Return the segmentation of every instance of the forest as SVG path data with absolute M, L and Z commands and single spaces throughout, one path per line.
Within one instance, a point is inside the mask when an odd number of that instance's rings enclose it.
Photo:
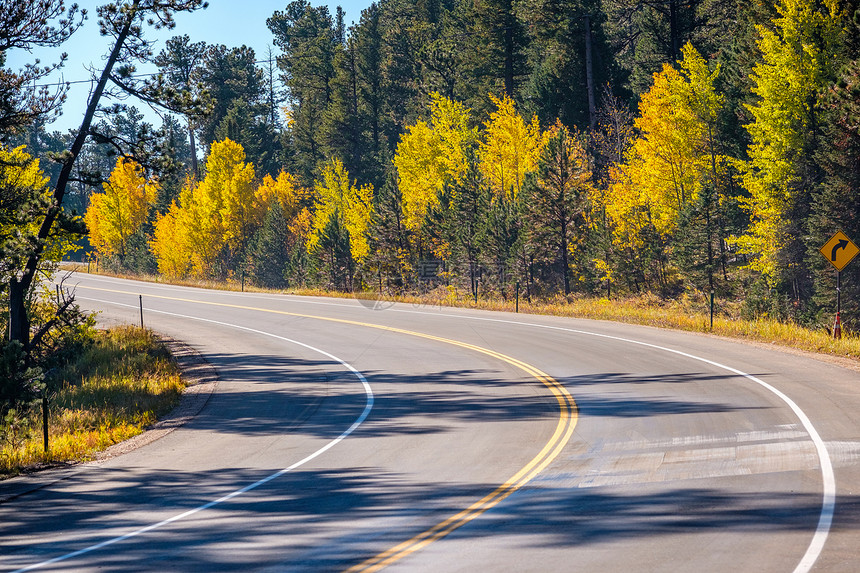
M 626 297 L 650 293 L 667 300 L 695 293 L 740 301 L 748 318 L 766 316 L 816 327 L 832 323 L 836 305 L 836 272 L 819 250 L 838 229 L 860 243 L 860 48 L 859 0 L 380 0 L 363 11 L 358 22 L 346 27 L 342 10 L 295 0 L 267 18 L 273 46 L 265 55 L 176 35 L 159 48 L 145 44 L 142 19 L 131 27 L 132 49 L 124 47 L 105 87 L 164 110 L 162 125 L 151 125 L 127 98 L 92 108 L 91 121 L 68 133 L 48 132 L 51 93 L 22 93 L 42 72 L 3 70 L 0 164 L 4 188 L 28 189 L 20 211 L 4 213 L 2 286 L 13 330 L 18 288 L 33 243 L 43 263 L 70 256 L 122 272 L 162 275 L 166 278 L 232 280 L 269 288 L 310 287 L 350 292 L 419 293 L 441 288 L 495 298 Z M 856 332 L 860 318 L 860 262 L 841 271 L 842 328 Z M 108 34 L 119 43 L 120 2 L 98 10 Z M 46 41 L 61 43 L 77 24 L 70 12 Z M 134 61 L 154 61 L 158 74 L 135 75 Z M 202 2 L 173 0 L 171 10 L 197 10 Z M 139 5 L 171 20 L 159 3 L 140 0 Z M 3 51 L 22 44 L 0 43 L 0 65 Z M 54 220 L 43 234 L 45 212 Z

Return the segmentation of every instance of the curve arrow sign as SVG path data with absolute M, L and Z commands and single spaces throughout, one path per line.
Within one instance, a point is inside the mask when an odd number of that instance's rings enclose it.
M 836 262 L 836 258 L 838 250 L 845 249 L 848 245 L 850 241 L 843 239 L 838 241 L 838 242 L 832 249 L 830 258 L 831 262 Z
M 838 231 L 821 247 L 820 252 L 838 271 L 842 271 L 855 257 L 860 251 L 860 250 L 842 231 Z

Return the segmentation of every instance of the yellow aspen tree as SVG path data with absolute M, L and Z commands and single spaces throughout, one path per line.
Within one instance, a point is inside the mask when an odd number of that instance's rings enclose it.
M 746 127 L 752 139 L 748 152 L 750 159 L 743 166 L 743 183 L 750 196 L 740 199 L 752 218 L 749 231 L 738 239 L 739 251 L 753 256 L 750 267 L 759 271 L 773 283 L 785 268 L 779 253 L 787 251 L 803 254 L 804 248 L 791 248 L 791 243 L 801 239 L 803 218 L 790 213 L 797 207 L 803 213 L 813 181 L 804 181 L 804 165 L 808 165 L 817 128 L 815 101 L 822 88 L 832 79 L 840 30 L 841 3 L 836 0 L 813 2 L 806 0 L 781 0 L 775 4 L 779 16 L 773 20 L 773 28 L 758 26 L 761 60 L 754 66 L 751 79 L 755 85 L 752 90 L 759 100 L 747 108 L 755 120 Z M 802 257 L 786 262 L 803 266 Z
M 642 96 L 635 124 L 639 134 L 628 151 L 625 162 L 611 170 L 611 183 L 605 195 L 606 210 L 614 225 L 618 245 L 636 248 L 642 247 L 641 232 L 649 226 L 662 236 L 669 236 L 676 230 L 681 212 L 698 198 L 705 184 L 715 185 L 714 178 L 724 174 L 728 159 L 715 152 L 713 131 L 724 100 L 713 87 L 720 68 L 710 70 L 705 61 L 689 43 L 682 50 L 683 57 L 678 70 L 666 64 L 662 71 L 655 74 L 653 87 Z
M 188 254 L 176 259 L 185 262 L 163 263 L 179 273 L 187 261 L 187 269 L 193 276 L 204 277 L 223 275 L 226 270 L 222 264 L 231 256 L 241 264 L 249 241 L 254 231 L 260 223 L 265 211 L 265 204 L 259 196 L 252 165 L 245 162 L 245 154 L 241 145 L 226 139 L 212 144 L 207 161 L 205 178 L 199 184 L 191 179 L 187 180 L 180 193 L 178 207 L 159 220 L 159 224 L 164 225 L 164 230 L 156 229 L 156 237 L 151 246 L 160 265 L 159 252 L 166 254 L 170 246 L 161 243 L 172 235 Z
M 101 255 L 124 258 L 128 251 L 128 242 L 130 237 L 139 230 L 147 218 L 151 207 L 157 198 L 158 188 L 157 182 L 145 179 L 141 166 L 131 159 L 119 158 L 107 182 L 103 183 L 104 192 L 92 194 L 84 219 L 89 230 L 90 242 Z
M 516 111 L 514 101 L 506 95 L 501 98 L 490 95 L 490 99 L 496 106 L 496 111 L 492 112 L 489 119 L 484 125 L 484 137 L 480 143 L 478 152 L 480 171 L 498 198 L 509 201 L 516 200 L 521 190 L 526 174 L 535 170 L 541 142 L 541 135 L 537 117 L 533 116 L 531 122 L 527 124 Z
M 298 215 L 307 199 L 309 194 L 306 189 L 302 188 L 294 176 L 286 171 L 281 171 L 276 179 L 266 175 L 257 191 L 258 201 L 265 205 L 273 205 L 276 200 L 285 214 L 286 220 L 292 220 Z
M 315 182 L 315 207 L 308 245 L 310 251 L 319 248 L 324 234 L 334 218 L 339 228 L 343 229 L 348 233 L 349 251 L 353 260 L 361 264 L 369 254 L 369 244 L 367 235 L 372 213 L 373 188 L 370 184 L 359 187 L 350 182 L 348 173 L 339 159 L 332 159 L 322 169 L 322 181 Z
M 241 145 L 227 138 L 211 145 L 206 167 L 206 175 L 198 186 L 190 185 L 181 197 L 183 207 L 189 210 L 184 219 L 189 229 L 189 241 L 193 251 L 192 264 L 195 276 L 211 276 L 225 273 L 226 269 L 221 267 L 227 254 L 242 257 L 253 230 L 259 223 L 263 213 L 260 203 L 257 199 L 253 167 L 245 161 L 245 152 Z
M 195 222 L 201 226 L 200 233 L 209 239 L 202 244 L 210 274 L 215 260 L 225 247 L 233 255 L 243 256 L 250 236 L 262 215 L 261 205 L 256 196 L 255 177 L 253 167 L 245 161 L 246 157 L 243 147 L 228 138 L 212 144 L 207 161 L 205 177 L 197 189 L 192 207 L 196 210 Z
M 50 197 L 48 186 L 49 181 L 40 168 L 39 161 L 26 152 L 24 146 L 8 150 L 0 144 L 0 188 L 3 194 L 0 199 L 3 210 L 0 214 L 0 236 L 5 241 L 13 241 L 16 228 L 21 235 L 31 235 L 37 231 L 39 223 L 33 216 L 46 204 Z
M 191 267 L 191 255 L 188 245 L 188 235 L 182 223 L 183 212 L 179 205 L 174 200 L 167 212 L 157 218 L 155 224 L 152 238 L 149 243 L 151 251 L 156 259 L 159 273 L 170 278 L 181 278 L 187 275 Z
M 296 215 L 288 225 L 288 229 L 291 234 L 305 242 L 309 239 L 311 232 L 313 220 L 313 215 L 310 210 L 306 208 L 302 208 Z
M 0 279 L 6 284 L 11 273 L 21 268 L 26 257 L 39 242 L 37 236 L 46 211 L 52 200 L 51 191 L 48 185 L 49 179 L 42 171 L 38 159 L 33 158 L 22 146 L 10 150 L 0 144 Z M 44 248 L 42 260 L 51 263 L 59 261 L 65 253 L 79 249 L 67 233 L 56 233 L 51 235 Z
M 429 122 L 419 121 L 412 126 L 408 126 L 397 147 L 394 163 L 398 173 L 405 227 L 414 231 L 419 229 L 428 210 L 439 205 L 439 197 L 448 185 L 458 183 L 469 169 L 469 150 L 477 140 L 477 130 L 471 127 L 470 110 L 461 104 L 434 92 L 431 97 Z
M 254 169 L 249 163 L 240 164 L 232 175 L 225 183 L 222 193 L 222 205 L 221 216 L 224 227 L 224 240 L 231 253 L 240 259 L 244 259 L 249 242 L 254 232 L 262 223 L 262 219 L 265 213 L 265 203 L 259 200 L 255 183 Z

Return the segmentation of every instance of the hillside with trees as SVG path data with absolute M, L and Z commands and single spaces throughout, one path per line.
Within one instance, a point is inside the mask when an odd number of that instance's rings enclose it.
M 128 103 L 93 109 L 92 123 L 68 134 L 45 131 L 51 110 L 61 103 L 32 88 L 39 76 L 3 69 L 2 108 L 24 110 L 1 115 L 3 200 L 20 200 L 32 210 L 48 209 L 73 234 L 88 226 L 85 254 L 116 270 L 221 280 L 244 280 L 265 288 L 316 287 L 346 291 L 424 292 L 442 287 L 481 296 L 510 299 L 518 288 L 527 299 L 569 296 L 620 297 L 649 293 L 665 298 L 714 292 L 718 299 L 742 300 L 747 317 L 768 316 L 819 327 L 833 320 L 836 274 L 818 250 L 837 229 L 860 243 L 860 64 L 860 13 L 857 0 L 703 0 L 652 2 L 636 0 L 379 0 L 362 12 L 359 22 L 347 28 L 342 11 L 295 0 L 267 18 L 273 50 L 261 55 L 245 46 L 212 45 L 178 34 L 159 49 L 121 52 L 155 63 L 160 73 L 142 79 L 126 64 L 107 74 L 112 85 L 167 110 L 162 126 L 151 125 Z M 34 218 L 3 204 L 3 304 L 20 284 L 13 278 L 27 265 L 18 253 Z M 842 317 L 846 330 L 860 329 L 860 262 L 842 271 Z M 75 18 L 39 41 L 61 44 Z M 52 202 L 42 196 L 59 181 L 66 191 Z M 0 57 L 23 44 L 0 37 Z M 176 9 L 193 9 L 199 2 L 174 2 Z

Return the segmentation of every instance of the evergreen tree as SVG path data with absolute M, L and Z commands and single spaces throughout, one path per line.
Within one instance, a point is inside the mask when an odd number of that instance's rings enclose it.
M 517 4 L 518 19 L 528 25 L 528 74 L 518 98 L 524 105 L 523 110 L 529 114 L 536 114 L 543 125 L 550 125 L 557 117 L 564 125 L 586 128 L 595 120 L 594 113 L 597 86 L 612 82 L 611 52 L 606 41 L 603 28 L 605 18 L 596 0 L 523 0 Z
M 330 83 L 331 91 L 331 98 L 323 114 L 322 133 L 326 156 L 340 159 L 349 173 L 359 173 L 365 161 L 364 156 L 368 149 L 370 142 L 366 140 L 359 109 L 358 72 L 355 42 L 350 38 L 345 45 L 337 47 L 333 64 L 336 71 Z M 368 159 L 376 159 L 372 154 Z
M 626 86 L 634 95 L 647 90 L 653 74 L 658 73 L 665 63 L 671 64 L 681 58 L 681 47 L 690 42 L 702 53 L 713 54 L 734 42 L 738 35 L 738 27 L 743 21 L 738 15 L 739 11 L 758 9 L 766 3 L 756 2 L 738 2 L 734 0 L 668 0 L 661 2 L 653 2 L 646 0 L 609 0 L 605 3 L 606 27 L 617 65 L 624 70 L 627 80 Z
M 822 99 L 821 127 L 823 136 L 815 158 L 824 173 L 823 181 L 817 186 L 807 227 L 809 238 L 809 251 L 806 258 L 815 278 L 814 298 L 819 320 L 829 325 L 836 307 L 836 283 L 835 270 L 817 251 L 837 230 L 841 230 L 856 243 L 860 244 L 860 202 L 857 197 L 860 186 L 860 60 L 856 59 L 857 49 L 860 44 L 860 10 L 855 0 L 846 5 L 846 21 L 841 42 L 846 62 L 840 71 L 838 80 L 827 90 Z M 842 318 L 847 330 L 857 332 L 860 328 L 860 262 L 856 259 L 841 271 L 841 298 Z
M 291 253 L 286 241 L 289 236 L 289 223 L 280 205 L 276 202 L 268 209 L 262 227 L 255 237 L 253 245 L 250 251 L 249 263 L 250 273 L 254 281 L 258 285 L 269 288 L 282 288 L 288 285 L 287 278 L 287 272 Z
M 568 130 L 562 123 L 558 122 L 544 134 L 536 175 L 530 179 L 524 203 L 530 240 L 547 248 L 550 260 L 558 266 L 562 279 L 564 295 L 571 293 L 571 267 L 570 254 L 578 242 L 584 239 L 584 230 L 587 226 L 583 216 L 586 212 L 591 188 L 591 173 L 589 162 L 581 136 Z
M 218 139 L 218 132 L 231 110 L 239 106 L 245 106 L 245 118 L 255 123 L 265 121 L 266 114 L 264 80 L 262 70 L 256 66 L 256 57 L 253 49 L 245 46 L 229 49 L 223 45 L 209 45 L 206 50 L 197 72 L 197 78 L 211 100 L 210 113 L 195 122 L 200 138 L 200 143 L 208 150 L 210 145 Z M 252 150 L 265 143 L 257 140 L 249 130 L 247 139 L 236 139 L 239 144 Z
M 201 95 L 202 85 L 196 81 L 203 58 L 207 51 L 206 43 L 202 42 L 192 43 L 187 35 L 173 37 L 166 42 L 165 47 L 153 61 L 163 75 L 163 81 L 171 87 L 171 96 L 176 99 L 185 99 Z M 193 111 L 185 114 L 188 127 L 188 157 L 194 177 L 199 180 L 200 176 L 197 159 L 197 147 L 194 136 L 196 115 Z M 194 111 L 203 114 L 203 109 Z
M 15 72 L 5 67 L 7 52 L 14 49 L 31 51 L 35 47 L 48 47 L 59 46 L 69 38 L 85 20 L 87 11 L 79 9 L 76 3 L 67 12 L 63 0 L 18 0 L 13 2 L 3 2 L 2 7 L 3 15 L 0 19 L 0 77 L 0 143 L 6 143 L 9 137 L 24 130 L 34 122 L 52 119 L 59 111 L 60 106 L 65 99 L 67 86 L 60 86 L 55 89 L 40 85 L 41 81 L 63 65 L 67 57 L 65 52 L 55 64 L 41 67 L 38 62 Z
M 378 290 L 393 289 L 399 292 L 407 283 L 407 278 L 411 273 L 410 241 L 403 220 L 402 199 L 393 170 L 389 170 L 388 176 L 374 197 L 372 221 L 369 228 L 370 242 L 368 266 L 372 273 L 366 279 L 371 285 L 375 277 Z M 372 276 L 375 271 L 376 277 Z
M 277 11 L 266 22 L 274 37 L 274 43 L 283 51 L 277 62 L 282 72 L 282 81 L 288 90 L 289 118 L 288 126 L 295 151 L 295 173 L 305 185 L 310 186 L 314 179 L 318 165 L 326 159 L 327 146 L 323 135 L 325 114 L 331 100 L 331 83 L 335 76 L 335 55 L 342 44 L 334 22 L 326 6 L 312 7 L 307 0 L 293 0 L 284 11 Z

